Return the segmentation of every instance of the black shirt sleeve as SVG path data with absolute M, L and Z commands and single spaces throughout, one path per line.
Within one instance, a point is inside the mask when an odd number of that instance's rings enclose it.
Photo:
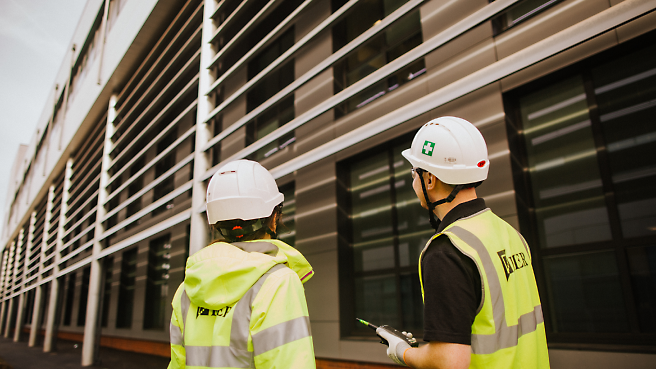
M 481 284 L 479 272 L 473 260 L 463 254 L 454 246 L 446 235 L 441 235 L 434 240 L 425 252 L 421 261 L 424 292 L 424 340 L 471 345 L 471 328 L 481 300 Z

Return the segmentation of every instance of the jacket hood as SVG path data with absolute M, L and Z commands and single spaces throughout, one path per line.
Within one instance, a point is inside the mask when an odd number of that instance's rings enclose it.
M 259 278 L 271 268 L 277 264 L 285 264 L 297 274 L 300 280 L 304 283 L 312 277 L 313 271 L 311 266 L 300 252 L 280 240 L 256 240 L 234 243 L 216 242 L 195 253 L 187 260 L 184 287 L 190 301 L 196 305 L 211 309 L 218 309 L 235 304 Z

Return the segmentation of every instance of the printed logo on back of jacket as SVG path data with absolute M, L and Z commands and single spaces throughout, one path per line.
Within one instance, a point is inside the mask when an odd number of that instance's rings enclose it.
M 196 319 L 200 316 L 210 316 L 225 317 L 232 308 L 232 307 L 228 306 L 227 307 L 217 310 L 212 310 L 202 307 L 198 307 L 197 310 Z
M 517 270 L 525 267 L 529 264 L 526 259 L 526 255 L 522 252 L 513 255 L 507 256 L 505 248 L 497 253 L 500 259 L 505 271 L 506 279 L 508 280 L 510 275 Z

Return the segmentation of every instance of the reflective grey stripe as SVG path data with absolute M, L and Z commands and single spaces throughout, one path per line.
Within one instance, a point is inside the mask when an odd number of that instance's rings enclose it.
M 170 325 L 170 343 L 172 344 L 184 346 L 184 342 L 182 332 L 180 327 L 176 326 L 171 322 Z
M 311 336 L 309 316 L 302 316 L 270 327 L 259 332 L 252 337 L 254 349 L 254 353 L 256 356 L 260 354 L 297 340 Z
M 247 252 L 257 252 L 265 254 L 274 256 L 278 253 L 279 249 L 277 246 L 270 242 L 235 242 L 230 244 L 235 246 Z
M 458 226 L 454 226 L 445 231 L 454 234 L 474 249 L 478 254 L 486 274 L 490 293 L 490 300 L 492 304 L 495 327 L 495 333 L 490 335 L 472 334 L 472 352 L 475 354 L 490 354 L 502 349 L 517 346 L 519 337 L 523 335 L 536 331 L 538 325 L 544 321 L 541 308 L 541 305 L 535 306 L 533 311 L 520 316 L 518 321 L 518 325 L 508 326 L 505 317 L 505 305 L 499 278 L 489 253 L 480 239 L 470 232 Z
M 228 346 L 186 346 L 186 366 L 195 366 L 215 368 L 255 368 L 251 361 L 241 356 Z
M 185 291 L 184 288 L 182 293 L 181 300 L 181 310 L 183 322 L 182 331 L 182 344 L 184 347 L 184 333 L 186 330 L 186 325 L 187 317 L 190 305 L 190 301 L 188 296 Z
M 282 264 L 276 264 L 259 278 L 257 282 L 244 294 L 234 307 L 231 325 L 230 346 L 186 346 L 186 366 L 193 366 L 217 367 L 246 368 L 254 368 L 254 356 L 253 352 L 248 351 L 248 342 L 250 322 L 252 311 L 252 305 L 254 300 L 268 276 L 278 270 L 286 266 Z M 183 291 L 182 300 L 182 307 L 184 326 L 186 328 L 186 318 L 190 305 L 190 301 L 185 291 Z

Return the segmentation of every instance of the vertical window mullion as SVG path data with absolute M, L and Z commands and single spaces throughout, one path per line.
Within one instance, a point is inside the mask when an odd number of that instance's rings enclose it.
M 623 239 L 620 220 L 612 180 L 606 143 L 603 135 L 597 102 L 594 92 L 594 89 L 591 74 L 587 68 L 582 74 L 591 123 L 591 127 L 596 148 L 597 156 L 597 162 L 599 166 L 599 171 L 602 182 L 604 196 L 608 212 L 612 237 L 613 241 Z
M 599 110 L 594 91 L 594 86 L 591 73 L 589 68 L 585 68 L 582 74 L 591 123 L 592 130 L 596 148 L 600 174 L 602 181 L 603 190 L 609 216 L 610 226 L 612 235 L 620 281 L 630 329 L 634 333 L 640 333 L 640 328 L 631 279 L 631 274 L 629 269 L 626 248 L 623 242 L 623 235 L 621 227 L 621 220 L 614 190 L 611 171 L 607 148 L 607 144 L 603 134 Z

